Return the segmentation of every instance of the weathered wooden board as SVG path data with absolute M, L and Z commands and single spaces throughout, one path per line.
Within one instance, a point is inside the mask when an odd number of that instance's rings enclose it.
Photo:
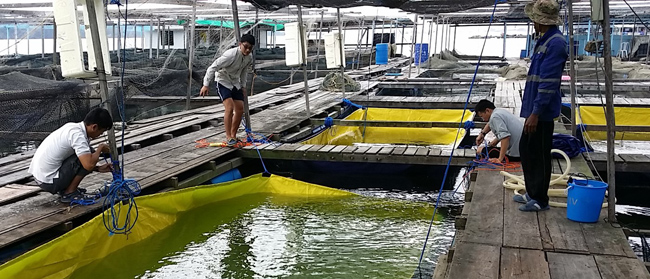
M 520 279 L 524 278 L 529 279 L 550 279 L 549 268 L 544 252 L 540 250 L 534 250 L 511 248 L 501 248 L 500 277 L 502 279 Z

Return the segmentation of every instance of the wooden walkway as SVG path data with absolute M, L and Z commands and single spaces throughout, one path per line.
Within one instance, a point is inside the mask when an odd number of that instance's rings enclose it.
M 237 156 L 238 150 L 227 148 L 195 148 L 195 141 L 206 138 L 213 142 L 220 142 L 226 140 L 222 124 L 223 106 L 219 104 L 132 122 L 125 132 L 125 176 L 138 180 L 145 194 L 168 188 L 181 188 L 199 184 L 242 164 L 243 160 Z M 21 154 L 0 158 L 0 186 L 4 186 L 0 194 L 5 194 L 0 201 L 0 252 L 5 256 L 20 250 L 15 248 L 26 240 L 36 240 L 46 234 L 51 238 L 81 224 L 87 216 L 100 213 L 101 205 L 67 207 L 59 203 L 57 196 L 39 191 L 29 184 L 33 184 L 27 170 L 34 152 L 29 151 Z M 261 93 L 249 98 L 253 129 L 282 132 L 293 127 L 298 120 L 309 121 L 310 117 L 319 116 L 328 112 L 340 104 L 340 93 L 325 92 L 317 89 L 322 79 L 314 79 L 309 82 L 311 102 L 311 116 L 307 116 L 304 112 L 304 94 L 303 83 L 285 86 Z M 387 65 L 374 66 L 349 73 L 355 78 L 361 79 L 380 74 L 389 68 L 403 65 L 406 59 L 395 59 Z M 80 186 L 92 191 L 100 187 L 106 181 L 111 179 L 111 174 L 93 173 L 85 178 Z M 288 122 L 280 113 L 293 109 L 299 117 Z M 363 88 L 375 86 L 376 82 L 361 82 Z M 348 92 L 347 97 L 362 93 L 358 92 Z M 91 143 L 95 145 L 100 142 L 96 140 Z M 304 115 L 300 115 L 301 109 Z
M 650 278 L 648 271 L 632 250 L 622 229 L 605 222 L 607 211 L 603 208 L 599 222 L 592 224 L 580 223 L 571 221 L 566 218 L 566 208 L 554 208 L 541 212 L 523 212 L 518 210 L 519 204 L 511 200 L 514 192 L 503 187 L 504 177 L 497 171 L 479 170 L 477 175 L 473 176 L 461 216 L 457 218 L 455 240 L 447 255 L 440 256 L 434 275 L 434 279 L 457 278 L 469 279 L 480 278 L 575 279 Z M 517 112 L 521 102 L 510 88 L 514 84 L 505 84 L 504 90 L 496 90 L 496 107 L 505 107 Z M 578 156 L 572 159 L 572 172 L 580 172 L 591 176 L 591 171 L 582 157 Z M 558 160 L 553 160 L 554 173 L 562 173 L 566 165 Z M 563 201 L 556 197 L 552 200 Z
M 475 180 L 471 182 L 470 191 L 461 215 L 457 221 L 457 232 L 454 244 L 447 255 L 440 257 L 434 279 L 453 278 L 528 278 L 532 279 L 615 278 L 650 278 L 645 266 L 636 256 L 630 247 L 623 230 L 603 221 L 606 216 L 606 209 L 602 210 L 599 222 L 594 224 L 578 223 L 566 219 L 566 208 L 554 208 L 538 213 L 522 212 L 518 210 L 519 204 L 512 201 L 513 191 L 503 188 L 504 177 L 495 171 L 479 171 Z M 577 157 L 571 160 L 575 170 L 588 173 L 589 169 L 582 158 Z M 554 173 L 561 173 L 563 167 L 555 163 Z

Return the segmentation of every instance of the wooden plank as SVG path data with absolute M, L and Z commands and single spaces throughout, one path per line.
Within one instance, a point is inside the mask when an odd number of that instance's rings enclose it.
M 415 156 L 422 156 L 426 157 L 427 156 L 429 152 L 429 148 L 427 147 L 418 147 L 415 153 Z
M 521 204 L 513 201 L 512 198 L 515 193 L 511 190 L 506 189 L 504 192 L 503 202 L 504 200 L 503 209 L 504 213 L 503 218 L 504 222 L 503 233 L 503 247 L 509 247 L 535 249 L 543 249 L 542 244 L 537 216 L 537 213 L 523 212 L 518 209 Z M 519 175 L 522 173 L 514 173 Z
M 593 254 L 611 255 L 636 258 L 634 251 L 632 250 L 622 229 L 614 227 L 610 224 L 603 221 L 607 216 L 607 210 L 606 208 L 601 211 L 599 221 L 596 223 L 582 223 L 580 224 L 582 228 L 589 252 Z
M 467 223 L 464 236 L 465 241 L 469 242 L 493 245 L 501 246 L 503 242 L 504 221 L 503 220 L 503 203 L 504 189 L 502 186 L 504 179 L 498 172 L 492 171 L 479 171 L 475 186 L 473 187 L 472 206 L 472 213 L 468 217 Z
M 371 148 L 370 146 L 362 146 L 358 147 L 356 150 L 355 149 L 353 153 L 356 154 L 363 154 Z
M 639 259 L 614 256 L 600 255 L 595 255 L 594 257 L 602 278 L 613 279 L 643 279 L 650 278 L 650 274 L 643 263 Z
M 462 241 L 456 243 L 456 249 L 453 256 L 453 260 L 450 267 L 448 278 L 469 279 L 490 279 L 499 278 L 500 247 L 473 243 L 467 243 Z
M 510 248 L 503 247 L 501 251 L 500 273 L 501 275 L 500 279 L 520 279 L 524 278 L 529 279 L 550 279 L 549 267 L 546 261 L 544 252 L 539 250 L 533 250 Z
M 35 194 L 41 190 L 41 188 L 37 186 L 31 186 L 16 184 L 11 184 L 0 187 L 0 205 L 2 205 L 16 201 L 31 196 Z
M 380 151 L 377 153 L 380 155 L 389 155 L 393 152 L 394 148 L 395 147 L 382 147 Z
M 549 266 L 550 275 L 552 279 L 601 279 L 596 263 L 593 256 L 587 255 L 567 254 L 561 253 L 547 252 L 547 258 Z
M 428 156 L 440 156 L 440 155 L 442 152 L 442 150 L 438 148 L 431 148 L 429 151 Z
M 341 153 L 352 153 L 358 148 L 355 146 L 347 146 L 346 148 L 341 151 Z
M 367 149 L 366 154 L 373 155 L 377 154 L 383 147 L 379 146 L 375 146 L 371 147 L 368 151 Z
M 326 152 L 324 153 L 331 151 L 334 147 L 335 149 L 336 145 L 325 145 L 324 147 L 317 151 L 320 152 Z
M 306 144 L 296 149 L 296 151 L 304 152 L 312 147 L 314 145 Z
M 330 153 L 334 153 L 335 154 L 340 153 L 348 146 L 342 145 L 339 145 L 335 146 L 331 151 L 330 149 Z
M 298 148 L 299 148 L 304 145 L 298 144 L 290 144 L 286 143 L 281 145 L 274 150 L 279 151 L 294 151 Z
M 407 147 L 397 147 L 392 151 L 391 155 L 401 155 L 405 152 L 406 148 Z
M 404 151 L 403 155 L 410 156 L 414 156 L 418 148 L 415 146 L 410 146 Z
M 566 218 L 566 208 L 552 208 L 549 210 L 538 212 L 538 220 L 543 240 L 544 250 L 561 251 L 586 254 L 589 252 L 583 231 L 579 223 L 571 221 Z

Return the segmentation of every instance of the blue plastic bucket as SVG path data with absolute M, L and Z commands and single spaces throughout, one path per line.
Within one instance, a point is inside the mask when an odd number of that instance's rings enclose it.
M 215 184 L 226 182 L 242 178 L 241 174 L 237 168 L 228 171 L 210 180 L 210 183 Z
M 389 55 L 389 44 L 385 43 L 381 44 L 377 44 L 376 47 L 376 60 L 375 60 L 377 65 L 384 65 L 388 63 Z
M 524 49 L 522 49 L 520 53 L 520 59 L 523 59 L 527 57 L 528 55 L 528 50 Z
M 573 221 L 589 223 L 593 223 L 598 221 L 606 191 L 608 187 L 607 183 L 594 180 L 574 179 L 570 182 L 569 180 L 567 192 L 567 218 Z
M 418 65 L 428 60 L 428 55 L 429 57 L 428 50 L 428 43 L 423 43 L 425 44 L 415 44 L 414 57 L 414 61 L 415 65 Z

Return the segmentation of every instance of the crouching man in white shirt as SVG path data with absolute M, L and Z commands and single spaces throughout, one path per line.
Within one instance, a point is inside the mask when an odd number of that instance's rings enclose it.
M 83 178 L 92 171 L 110 172 L 113 167 L 109 164 L 97 166 L 101 154 L 110 152 L 108 145 L 103 143 L 98 146 L 97 150 L 93 150 L 90 146 L 90 140 L 98 137 L 113 126 L 113 121 L 108 111 L 102 108 L 94 108 L 86 115 L 83 122 L 75 123 L 68 123 L 48 135 L 38 147 L 33 157 L 28 171 L 44 191 L 61 195 L 61 202 L 65 203 L 86 198 L 84 189 L 78 187 Z

